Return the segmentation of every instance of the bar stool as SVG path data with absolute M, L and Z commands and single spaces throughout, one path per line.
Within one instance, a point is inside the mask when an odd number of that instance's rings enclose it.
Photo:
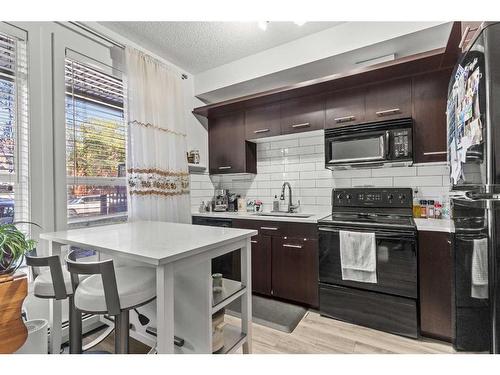
M 129 350 L 129 311 L 150 302 L 156 298 L 156 273 L 154 268 L 141 266 L 127 266 L 114 269 L 113 259 L 96 262 L 76 262 L 76 251 L 71 251 L 66 258 L 67 267 L 71 277 L 76 315 L 81 321 L 81 312 L 96 314 L 108 314 L 114 316 L 115 328 L 115 353 L 126 354 Z M 74 346 L 81 345 L 82 336 L 80 324 L 79 328 L 72 331 L 73 335 L 70 339 Z M 80 280 L 78 275 L 88 275 L 86 279 Z
M 70 273 L 62 267 L 59 255 L 43 256 L 37 256 L 36 249 L 25 255 L 26 264 L 31 267 L 34 277 L 34 295 L 39 298 L 46 299 L 64 300 L 68 298 L 69 310 L 69 336 L 71 337 L 75 328 L 81 332 L 81 319 L 76 314 L 73 301 L 73 291 Z M 110 326 L 101 335 L 91 342 L 83 347 L 80 346 L 76 347 L 70 342 L 70 353 L 75 353 L 76 349 L 80 352 L 88 350 L 102 341 L 114 330 L 114 326 Z M 38 271 L 36 267 L 48 267 L 48 269 Z M 60 350 L 61 342 L 53 345 Z M 51 341 L 55 339 L 51 336 Z

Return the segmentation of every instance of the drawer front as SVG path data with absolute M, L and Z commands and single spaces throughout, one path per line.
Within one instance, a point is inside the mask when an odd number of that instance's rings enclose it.
M 417 305 L 416 300 L 382 294 L 373 292 L 365 291 L 342 287 L 320 284 L 319 292 L 320 298 L 320 313 L 323 315 L 372 328 L 396 334 L 414 338 L 418 337 Z
M 281 236 L 306 239 L 317 239 L 317 225 L 312 223 L 280 222 L 282 221 L 255 220 L 249 219 L 233 219 L 233 227 L 238 228 L 259 230 L 259 235 L 274 236 Z
M 281 222 L 266 221 L 247 219 L 249 220 L 241 219 L 233 219 L 233 227 L 237 228 L 258 230 L 259 235 L 272 236 L 280 236 L 283 225 L 283 223 Z

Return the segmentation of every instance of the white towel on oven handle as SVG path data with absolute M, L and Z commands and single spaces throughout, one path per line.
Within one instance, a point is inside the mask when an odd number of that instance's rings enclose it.
M 377 283 L 376 262 L 377 264 L 376 251 L 376 244 L 375 233 L 369 232 L 362 232 L 344 231 L 340 230 L 340 251 L 342 275 L 342 279 L 360 282 L 373 283 Z

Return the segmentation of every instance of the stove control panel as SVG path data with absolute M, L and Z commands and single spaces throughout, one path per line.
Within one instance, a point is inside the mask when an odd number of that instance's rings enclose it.
M 349 189 L 333 189 L 332 194 L 332 200 L 333 206 L 342 207 L 379 207 L 412 208 L 413 193 L 411 188 L 351 188 Z

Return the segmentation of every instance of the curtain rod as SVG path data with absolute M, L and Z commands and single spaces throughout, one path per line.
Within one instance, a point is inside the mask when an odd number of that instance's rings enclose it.
M 120 43 L 104 34 L 93 29 L 80 22 L 74 21 L 68 21 L 68 23 L 80 28 L 89 33 L 97 37 L 106 41 L 119 48 L 124 50 L 126 47 L 125 45 Z M 180 77 L 184 80 L 188 78 L 187 74 L 182 73 Z

